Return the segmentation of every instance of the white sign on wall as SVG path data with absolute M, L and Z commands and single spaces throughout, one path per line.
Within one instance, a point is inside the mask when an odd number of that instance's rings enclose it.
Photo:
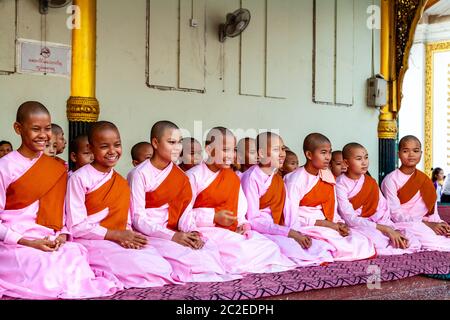
M 17 72 L 21 73 L 43 75 L 52 75 L 57 76 L 70 77 L 71 67 L 71 47 L 67 45 L 55 43 L 24 39 L 17 39 Z

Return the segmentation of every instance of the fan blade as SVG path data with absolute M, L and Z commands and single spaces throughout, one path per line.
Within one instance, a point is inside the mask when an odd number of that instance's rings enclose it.
M 250 10 L 242 8 L 237 10 L 232 13 L 228 13 L 226 17 L 226 23 L 221 26 L 221 35 L 223 35 L 219 38 L 224 40 L 225 37 L 235 37 L 241 34 L 247 27 L 250 21 L 251 17 Z
M 240 14 L 236 16 L 236 21 L 246 21 L 250 20 L 250 16 L 249 12 L 241 12 Z

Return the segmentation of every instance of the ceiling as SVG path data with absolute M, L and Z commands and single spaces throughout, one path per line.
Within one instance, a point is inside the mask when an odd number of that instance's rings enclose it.
M 450 15 L 450 0 L 440 0 L 425 11 L 426 14 L 432 16 L 446 16 Z

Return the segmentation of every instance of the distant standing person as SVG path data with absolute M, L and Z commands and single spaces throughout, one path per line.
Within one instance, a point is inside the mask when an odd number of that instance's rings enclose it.
M 434 169 L 432 175 L 432 179 L 434 186 L 436 190 L 437 198 L 437 202 L 441 202 L 441 197 L 443 192 L 444 184 L 445 177 L 444 172 L 442 168 L 437 167 L 437 168 Z

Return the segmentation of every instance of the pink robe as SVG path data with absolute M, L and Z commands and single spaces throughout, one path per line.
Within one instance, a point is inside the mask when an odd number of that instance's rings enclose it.
M 379 255 L 391 255 L 411 253 L 420 251 L 421 245 L 419 240 L 411 233 L 400 226 L 398 226 L 392 221 L 389 207 L 386 200 L 380 190 L 379 193 L 379 199 L 376 212 L 369 218 L 361 217 L 362 211 L 362 207 L 354 210 L 353 206 L 349 200 L 354 197 L 360 192 L 363 186 L 365 179 L 364 175 L 355 181 L 343 174 L 337 178 L 336 189 L 338 204 L 338 211 L 341 216 L 350 227 L 359 230 L 373 242 Z M 409 240 L 409 247 L 405 249 L 394 248 L 390 243 L 390 239 L 377 229 L 377 224 L 384 225 L 399 231 Z
M 205 239 L 205 246 L 199 250 L 194 250 L 172 241 L 175 232 L 167 227 L 169 218 L 168 203 L 159 208 L 146 208 L 146 193 L 156 190 L 167 177 L 175 164 L 171 164 L 162 171 L 153 166 L 150 161 L 146 161 L 128 173 L 128 180 L 132 194 L 132 207 L 133 224 L 134 228 L 140 232 L 147 235 L 152 246 L 156 248 L 162 256 L 170 262 L 174 270 L 182 281 L 187 282 L 216 282 L 237 279 L 227 274 L 221 260 L 219 250 L 217 244 L 212 241 Z M 181 231 L 185 232 L 198 231 L 195 224 L 191 211 L 192 207 L 192 200 L 190 204 L 185 210 L 180 219 L 178 227 Z
M 93 272 L 89 265 L 87 250 L 80 244 L 68 241 L 56 252 L 46 252 L 33 248 L 19 245 L 18 241 L 22 238 L 33 239 L 42 239 L 48 236 L 52 241 L 60 234 L 70 234 L 65 227 L 60 233 L 36 223 L 36 219 L 39 208 L 39 200 L 25 208 L 17 210 L 5 210 L 6 198 L 6 192 L 10 184 L 16 181 L 32 167 L 40 157 L 32 160 L 23 157 L 18 151 L 14 151 L 0 159 L 0 296 L 5 295 L 13 297 L 29 299 L 53 299 L 60 298 L 69 299 L 88 298 L 112 295 L 123 287 L 114 276 L 108 277 L 102 274 Z
M 321 205 L 314 207 L 300 206 L 300 201 L 313 189 L 320 179 L 334 185 L 336 181 L 330 170 L 323 170 L 316 176 L 309 174 L 303 166 L 284 177 L 287 190 L 287 195 L 290 199 L 291 207 L 284 210 L 292 210 L 298 214 L 299 222 L 303 227 L 302 232 L 316 239 L 321 239 L 332 245 L 336 249 L 333 253 L 333 258 L 337 261 L 352 261 L 370 258 L 375 256 L 376 252 L 373 243 L 359 231 L 350 228 L 350 234 L 346 237 L 342 237 L 337 231 L 330 228 L 317 226 L 315 225 L 317 220 L 326 220 Z M 344 222 L 339 215 L 337 211 L 337 200 L 336 202 L 333 223 Z
M 247 231 L 246 234 L 242 235 L 220 227 L 216 227 L 214 222 L 215 208 L 194 208 L 192 211 L 198 230 L 208 238 L 219 244 L 219 249 L 222 259 L 227 271 L 232 274 L 259 273 L 263 273 L 287 271 L 296 267 L 294 263 L 282 254 L 278 246 L 270 240 L 256 231 L 252 230 Z M 212 183 L 218 175 L 220 171 L 213 173 L 204 162 L 186 172 L 190 179 L 194 197 L 196 197 Z M 238 210 L 238 226 L 249 224 L 245 217 L 247 210 L 247 202 L 244 193 L 240 187 Z
M 382 183 L 381 188 L 388 202 L 391 212 L 392 220 L 398 225 L 414 234 L 420 240 L 423 250 L 450 251 L 450 238 L 438 235 L 430 228 L 421 221 L 432 222 L 443 222 L 438 213 L 436 204 L 434 213 L 430 216 L 426 216 L 428 210 L 419 192 L 407 203 L 401 204 L 397 194 L 400 189 L 404 186 L 411 176 L 404 174 L 398 169 L 386 176 Z
M 83 245 L 88 249 L 89 259 L 92 268 L 108 274 L 116 275 L 126 288 L 136 287 L 141 288 L 162 286 L 166 284 L 178 283 L 171 266 L 150 243 L 141 250 L 127 249 L 114 242 L 104 239 L 108 229 L 99 224 L 108 214 L 108 208 L 88 216 L 85 201 L 85 195 L 98 189 L 112 177 L 113 169 L 108 173 L 101 173 L 89 164 L 75 171 L 69 179 L 66 200 L 67 224 L 75 240 Z M 130 218 L 129 214 L 127 229 L 131 229 Z
M 291 229 L 302 232 L 302 228 L 299 223 L 296 215 L 292 214 L 292 210 L 285 210 L 284 215 L 285 226 L 282 226 L 274 223 L 270 208 L 260 209 L 260 198 L 264 196 L 271 185 L 274 175 L 278 174 L 276 172 L 269 176 L 262 171 L 257 164 L 245 172 L 242 176 L 241 181 L 243 190 L 247 199 L 248 204 L 247 217 L 252 226 L 252 230 L 256 230 L 278 244 L 282 253 L 295 262 L 299 266 L 318 265 L 325 262 L 333 262 L 334 260 L 332 255 L 333 247 L 325 241 L 313 239 L 311 248 L 304 249 L 293 239 L 287 237 Z M 289 199 L 286 195 L 285 206 L 289 206 Z

